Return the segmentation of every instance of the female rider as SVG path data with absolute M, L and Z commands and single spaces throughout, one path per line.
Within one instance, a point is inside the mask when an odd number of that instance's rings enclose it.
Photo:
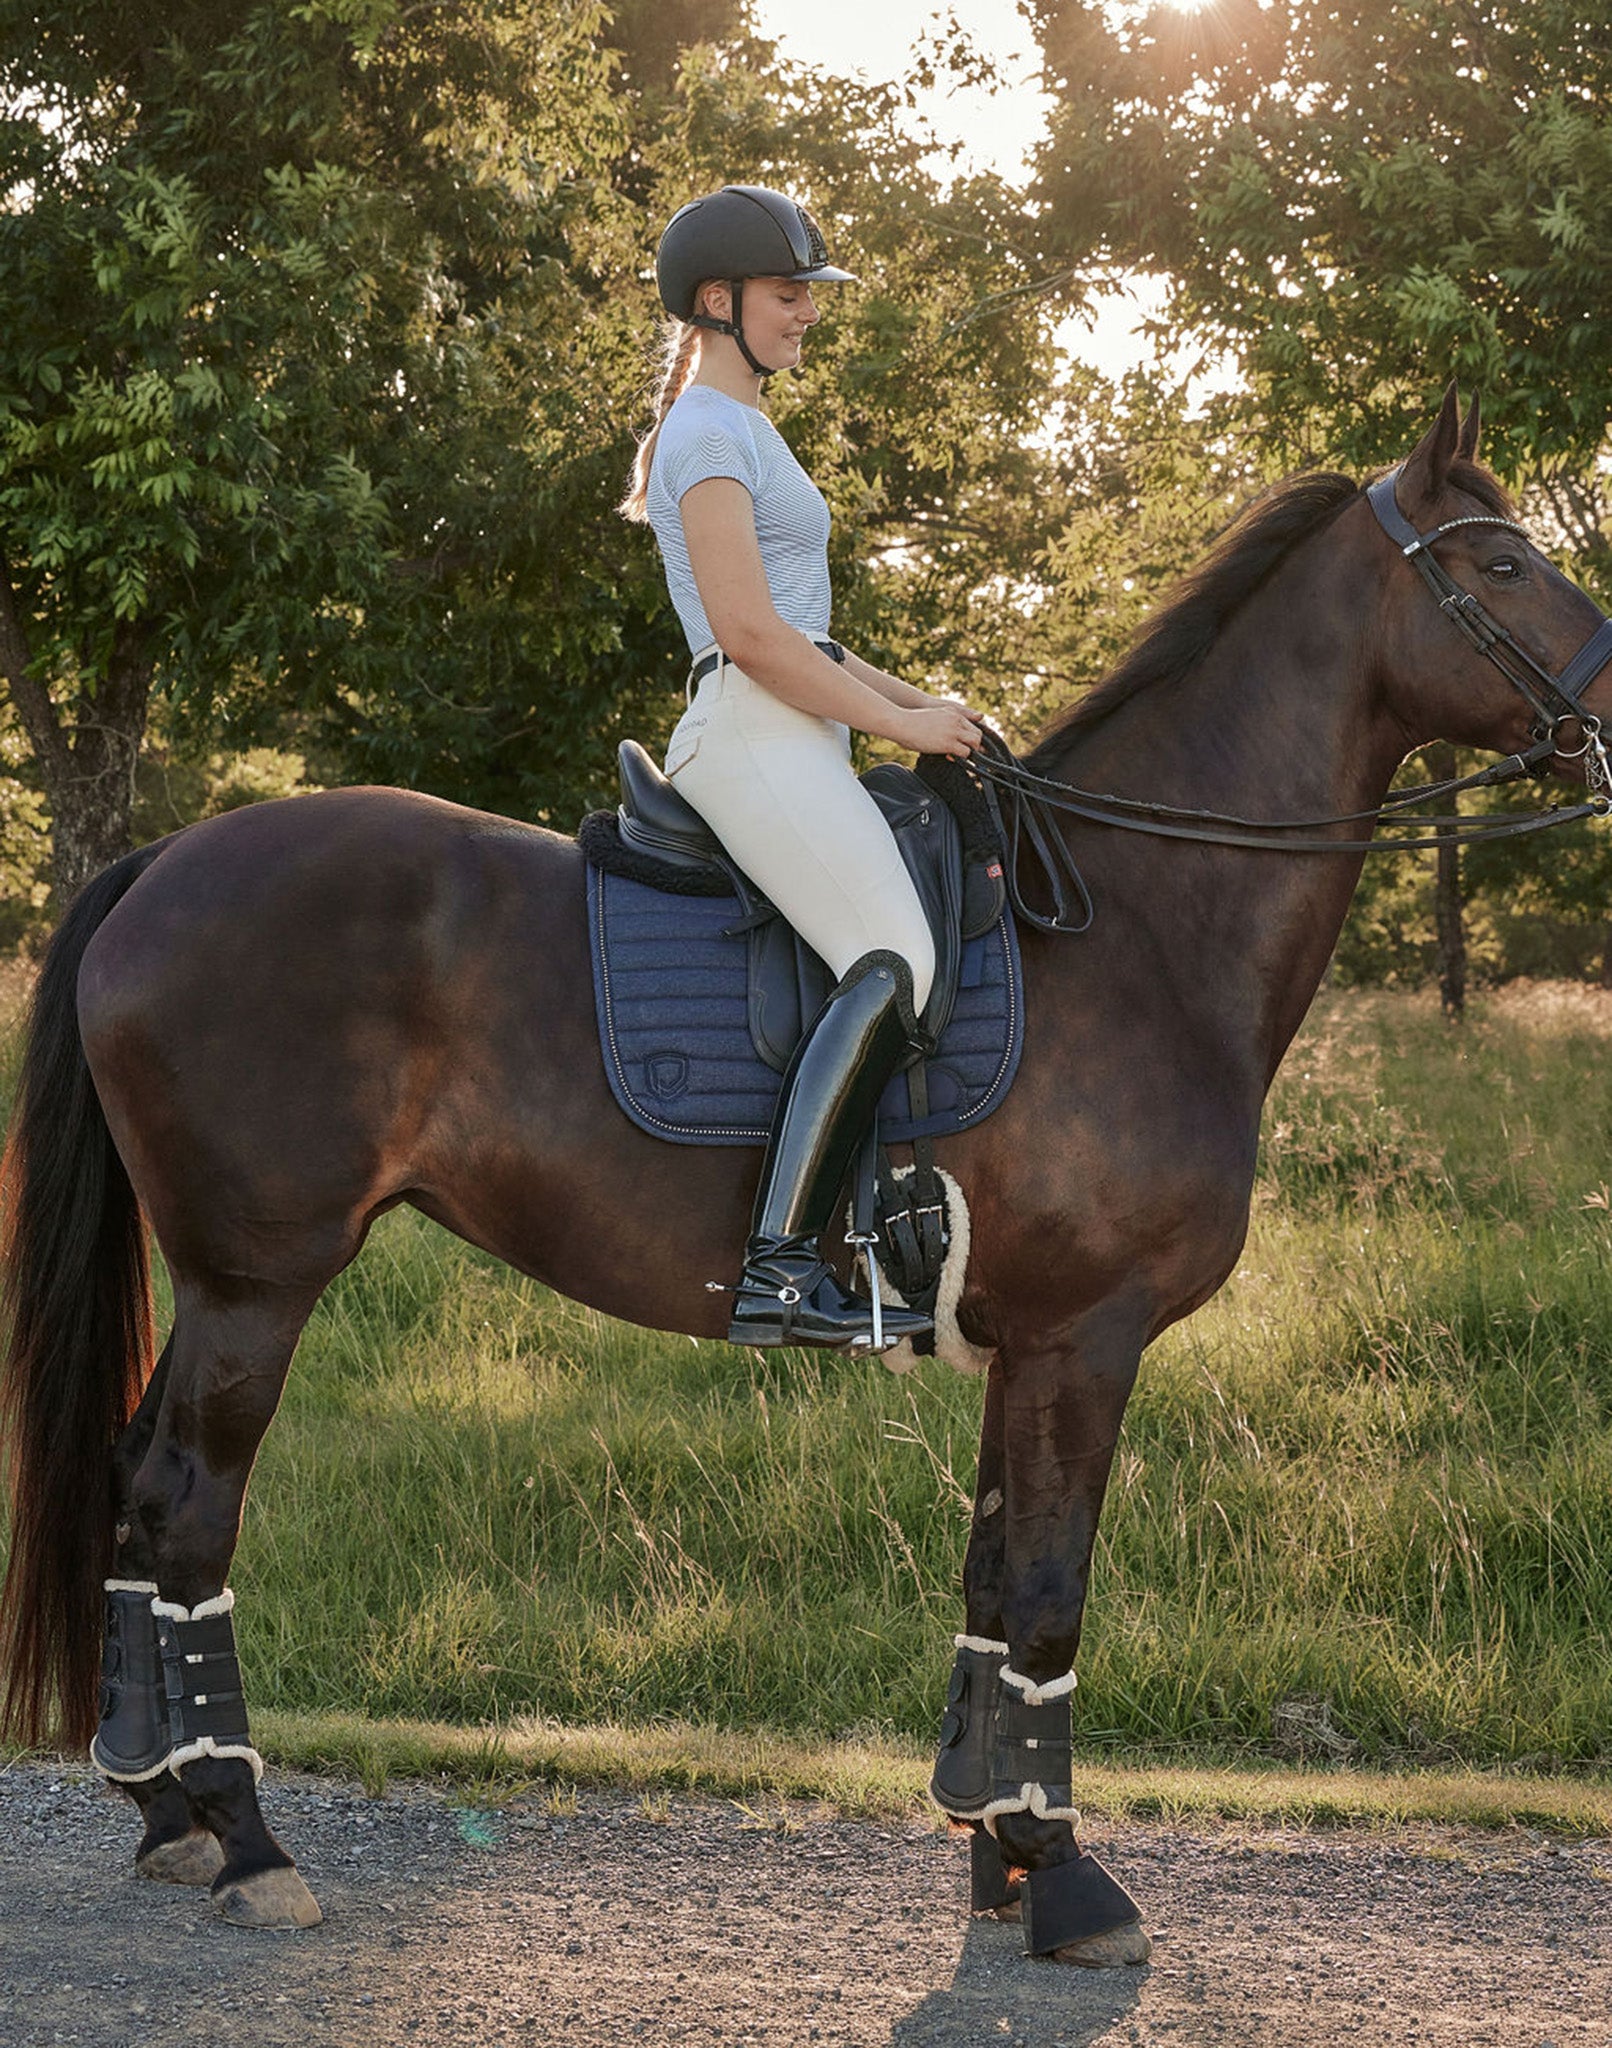
M 819 1253 L 853 1155 L 887 1081 L 908 1050 L 934 974 L 934 952 L 925 917 L 886 822 L 850 767 L 848 727 L 882 736 L 914 751 L 965 757 L 981 742 L 976 713 L 897 680 L 829 640 L 828 506 L 760 407 L 765 379 L 800 363 L 804 334 L 819 319 L 811 284 L 851 276 L 830 264 L 821 231 L 802 206 L 766 188 L 734 184 L 685 206 L 669 222 L 656 253 L 658 290 L 671 321 L 654 427 L 641 445 L 623 512 L 653 526 L 692 657 L 691 700 L 670 741 L 665 770 L 745 871 L 828 964 L 838 980 L 787 1069 L 765 1159 L 729 1334 L 734 1343 L 863 1346 L 870 1340 L 870 1307 L 841 1287 Z M 894 1308 L 883 1316 L 887 1342 L 930 1333 L 929 1319 Z

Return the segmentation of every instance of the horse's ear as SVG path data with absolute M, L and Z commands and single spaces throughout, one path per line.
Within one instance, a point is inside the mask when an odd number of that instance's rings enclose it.
M 1457 387 L 1453 379 L 1446 391 L 1439 415 L 1433 426 L 1407 459 L 1401 473 L 1398 494 L 1403 505 L 1436 500 L 1443 490 L 1451 465 L 1458 453 L 1462 432 Z
M 1480 401 L 1478 395 L 1474 393 L 1467 413 L 1461 425 L 1457 448 L 1457 457 L 1469 462 L 1476 462 L 1480 430 Z

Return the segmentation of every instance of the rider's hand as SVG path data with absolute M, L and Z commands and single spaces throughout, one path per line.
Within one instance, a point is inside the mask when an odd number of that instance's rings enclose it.
M 921 706 L 905 708 L 901 714 L 901 730 L 895 735 L 900 743 L 918 753 L 944 755 L 954 759 L 965 759 L 982 745 L 983 739 L 981 717 L 960 701 L 936 698 Z

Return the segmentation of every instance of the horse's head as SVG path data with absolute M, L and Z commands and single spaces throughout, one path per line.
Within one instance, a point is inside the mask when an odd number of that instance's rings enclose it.
M 1591 599 L 1575 586 L 1527 539 L 1499 482 L 1476 462 L 1480 410 L 1475 399 L 1463 421 L 1453 383 L 1435 423 L 1407 460 L 1370 492 L 1375 518 L 1359 515 L 1384 575 L 1378 644 L 1385 701 L 1409 748 L 1435 737 L 1512 754 L 1551 733 L 1556 749 L 1545 757 L 1556 770 L 1582 775 L 1585 729 L 1575 705 L 1592 721 L 1612 712 L 1612 629 Z

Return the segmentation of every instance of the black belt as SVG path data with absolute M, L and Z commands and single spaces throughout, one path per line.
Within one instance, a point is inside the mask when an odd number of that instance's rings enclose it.
M 716 669 L 725 658 L 720 649 L 715 649 L 700 658 L 692 667 L 689 680 L 691 684 L 697 684 Z M 831 639 L 815 640 L 813 644 L 835 661 L 843 664 L 846 657 L 843 645 Z

